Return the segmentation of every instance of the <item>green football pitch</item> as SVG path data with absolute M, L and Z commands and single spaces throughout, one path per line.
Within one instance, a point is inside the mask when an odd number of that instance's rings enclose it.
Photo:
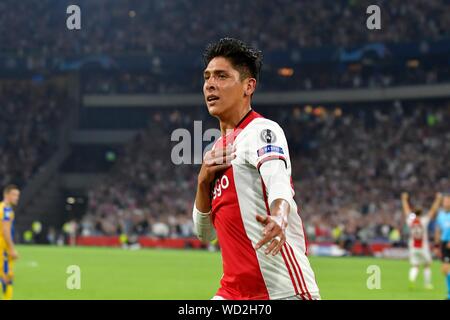
M 115 248 L 28 246 L 19 246 L 20 258 L 15 265 L 15 280 L 14 299 L 188 299 L 210 299 L 218 288 L 221 272 L 221 254 L 203 251 L 143 249 L 132 251 Z M 442 299 L 445 295 L 445 285 L 443 277 L 439 271 L 439 262 L 433 263 L 433 290 L 424 290 L 422 284 L 422 275 L 420 275 L 415 289 L 409 289 L 407 278 L 409 266 L 407 261 L 370 258 L 342 258 L 312 257 L 310 258 L 323 299 Z M 373 265 L 378 266 L 380 271 L 380 289 L 367 289 L 368 268 Z M 68 289 L 67 283 L 74 279 L 74 275 L 68 272 L 73 265 L 78 266 L 80 271 L 80 289 Z

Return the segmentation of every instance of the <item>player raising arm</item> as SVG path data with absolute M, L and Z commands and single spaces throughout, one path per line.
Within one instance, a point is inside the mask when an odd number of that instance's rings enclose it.
M 415 287 L 415 283 L 419 272 L 420 265 L 423 265 L 424 281 L 424 285 L 426 289 L 432 289 L 431 278 L 432 274 L 430 266 L 431 266 L 432 260 L 428 238 L 428 229 L 429 223 L 435 216 L 438 210 L 442 200 L 442 194 L 437 193 L 431 208 L 428 211 L 426 215 L 423 215 L 421 209 L 417 209 L 413 210 L 410 206 L 408 193 L 403 192 L 401 198 L 403 211 L 405 219 L 410 231 L 408 244 L 409 254 L 409 258 L 411 266 L 409 273 L 410 288 Z
M 427 214 L 429 220 L 433 220 L 437 213 L 441 204 L 442 200 L 442 195 L 441 193 L 437 193 L 435 197 L 435 199 L 432 205 Z M 412 213 L 414 213 L 410 206 L 409 201 L 409 195 L 407 192 L 403 192 L 402 195 L 402 204 L 403 212 L 406 219 Z

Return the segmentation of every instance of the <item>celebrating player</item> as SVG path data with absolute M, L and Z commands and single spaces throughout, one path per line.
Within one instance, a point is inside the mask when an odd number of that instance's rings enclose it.
M 208 46 L 204 54 L 205 65 L 203 93 L 209 113 L 218 119 L 222 135 L 216 142 L 212 150 L 206 153 L 198 177 L 197 191 L 193 211 L 196 233 L 201 240 L 210 241 L 217 237 L 221 246 L 223 265 L 223 275 L 220 288 L 213 299 L 280 299 L 305 300 L 320 299 L 319 290 L 307 257 L 306 241 L 302 222 L 293 197 L 294 193 L 291 176 L 291 165 L 287 142 L 283 131 L 277 123 L 264 118 L 251 109 L 251 98 L 255 91 L 262 62 L 262 54 L 236 39 L 225 38 Z
M 443 200 L 443 204 L 442 208 L 439 212 L 437 217 L 436 224 L 437 228 L 436 229 L 435 242 L 441 246 L 442 271 L 446 279 L 447 289 L 447 299 L 450 299 L 450 194 L 446 194 Z
M 20 197 L 20 192 L 17 186 L 13 185 L 9 185 L 4 189 L 3 196 L 3 200 L 0 204 L 0 247 L 3 260 L 3 267 L 1 273 L 1 277 L 3 292 L 3 299 L 8 300 L 12 299 L 13 291 L 13 268 L 14 260 L 18 259 L 18 254 L 15 249 L 14 240 L 14 214 L 13 207 L 17 205 Z
M 428 229 L 429 223 L 435 216 L 442 200 L 442 194 L 437 193 L 434 202 L 426 215 L 423 215 L 421 209 L 412 210 L 409 204 L 409 197 L 408 193 L 402 193 L 402 205 L 407 225 L 410 228 L 408 245 L 409 249 L 409 258 L 411 266 L 409 274 L 410 287 L 414 287 L 419 271 L 420 265 L 423 265 L 424 285 L 426 289 L 432 289 L 433 287 L 431 281 L 432 272 L 430 267 L 432 262 L 432 260 L 428 238 Z

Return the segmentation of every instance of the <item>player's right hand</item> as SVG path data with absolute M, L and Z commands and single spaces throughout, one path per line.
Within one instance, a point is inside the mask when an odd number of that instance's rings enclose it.
M 221 171 L 231 166 L 231 161 L 236 158 L 235 149 L 232 145 L 229 145 L 225 148 L 219 148 L 206 152 L 203 161 L 198 177 L 198 183 L 207 185 L 211 184 L 214 180 L 217 172 Z
M 402 192 L 401 196 L 403 200 L 404 199 L 408 199 L 409 195 L 407 192 Z
M 8 254 L 13 260 L 17 260 L 19 257 L 19 256 L 18 252 L 14 249 L 12 249 Z

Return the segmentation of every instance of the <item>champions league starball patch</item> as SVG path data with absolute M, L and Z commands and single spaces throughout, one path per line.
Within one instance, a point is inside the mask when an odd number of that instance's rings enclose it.
M 274 133 L 274 132 L 269 129 L 264 129 L 261 133 L 261 138 L 264 142 L 269 143 L 274 143 L 276 141 L 276 137 Z

